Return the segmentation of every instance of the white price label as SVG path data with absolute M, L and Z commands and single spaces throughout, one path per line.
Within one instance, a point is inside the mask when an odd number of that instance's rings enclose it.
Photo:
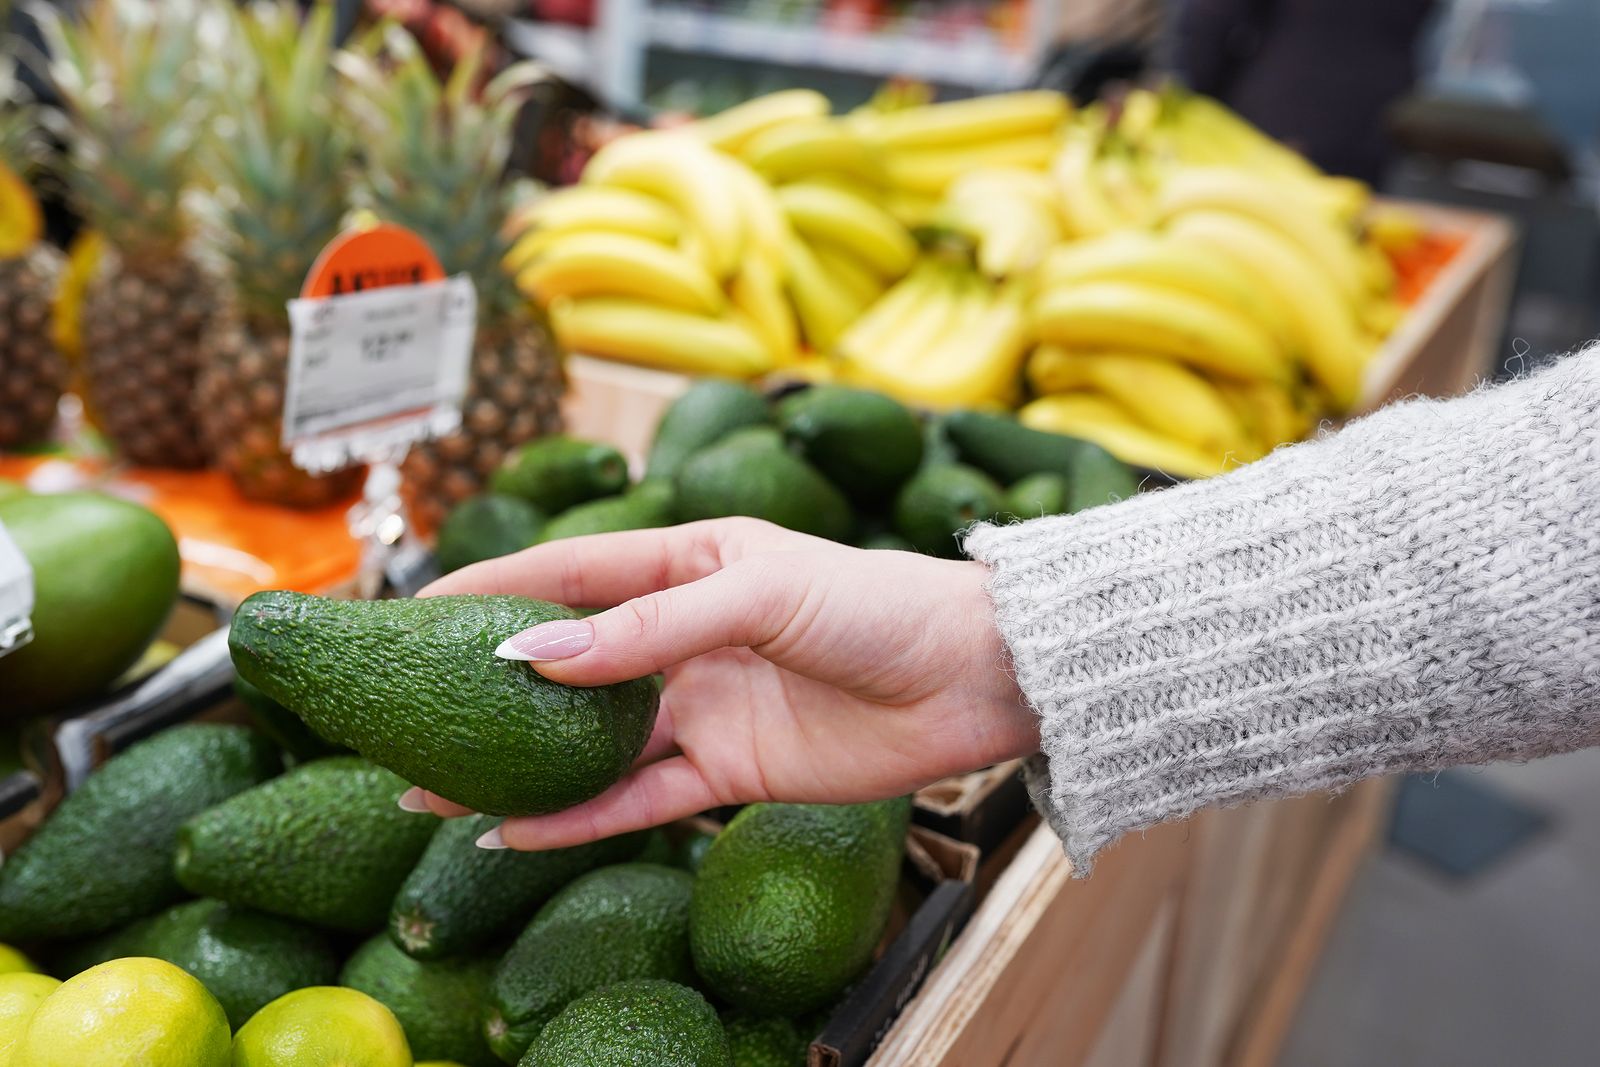
M 332 469 L 349 463 L 373 461 L 412 442 L 451 432 L 459 426 L 476 326 L 476 295 L 469 277 L 460 275 L 438 282 L 388 287 L 318 299 L 289 301 L 291 341 L 282 438 L 297 464 L 311 470 Z
M 34 584 L 31 566 L 5 528 L 0 522 L 0 657 L 29 642 L 33 636 L 31 617 L 34 606 Z

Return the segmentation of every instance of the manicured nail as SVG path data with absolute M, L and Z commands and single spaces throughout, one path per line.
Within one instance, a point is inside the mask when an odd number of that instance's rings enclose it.
M 503 659 L 528 662 L 541 662 L 567 659 L 588 650 L 594 642 L 593 624 L 585 620 L 557 620 L 536 626 L 517 634 L 501 643 L 494 652 L 496 656 Z
M 488 850 L 502 850 L 508 847 L 503 838 L 500 826 L 496 826 L 479 837 L 476 842 L 477 847 Z
M 425 792 L 421 787 L 410 787 L 398 798 L 398 806 L 404 811 L 414 813 L 427 813 L 431 810 L 426 803 Z

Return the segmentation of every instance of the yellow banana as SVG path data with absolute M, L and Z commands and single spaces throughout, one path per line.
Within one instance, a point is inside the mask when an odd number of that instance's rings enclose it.
M 870 267 L 854 255 L 853 251 L 827 241 L 820 241 L 811 245 L 812 252 L 823 269 L 843 287 L 863 308 L 867 308 L 883 294 L 886 284 Z
M 1252 435 L 1261 454 L 1269 453 L 1278 446 L 1306 438 L 1316 423 L 1297 402 L 1290 390 L 1272 383 L 1217 379 L 1212 383 L 1233 409 L 1238 419 Z
M 726 304 L 725 295 L 714 279 L 696 262 L 674 248 L 631 235 L 596 232 L 568 234 L 516 275 L 519 287 L 544 305 L 557 298 L 605 295 L 635 297 L 655 303 L 713 315 L 720 313 Z
M 1053 131 L 957 147 L 898 150 L 887 155 L 885 160 L 889 184 L 899 190 L 930 195 L 942 195 L 949 186 L 964 174 L 979 168 L 1002 167 L 1046 171 L 1060 144 L 1059 138 Z
M 1133 283 L 1106 281 L 1042 290 L 1033 303 L 1033 323 L 1039 339 L 1072 348 L 1127 350 L 1164 355 L 1232 377 L 1284 381 L 1291 379 L 1292 366 L 1263 327 L 1226 308 L 1184 292 Z
M 771 369 L 772 359 L 757 333 L 739 318 L 714 318 L 625 298 L 593 297 L 557 300 L 550 308 L 550 318 L 560 343 L 570 351 L 606 356 L 669 370 L 740 378 L 756 376 Z
M 1382 297 L 1392 293 L 1397 286 L 1397 276 L 1392 262 L 1387 254 L 1375 244 L 1364 243 L 1359 246 L 1359 253 L 1363 276 L 1369 294 Z
M 918 298 L 902 316 L 898 330 L 889 332 L 870 350 L 850 350 L 848 366 L 853 380 L 893 393 L 904 379 L 906 368 L 913 366 L 966 315 L 968 306 L 964 293 L 953 276 L 943 268 L 933 272 L 919 289 Z
M 540 232 L 568 232 L 578 230 L 599 230 L 628 233 L 666 243 L 676 241 L 682 230 L 682 219 L 672 208 L 655 197 L 627 189 L 577 185 L 556 190 L 520 210 L 517 225 L 536 228 Z
M 883 181 L 883 164 L 879 153 L 843 122 L 834 119 L 797 120 L 767 130 L 750 139 L 741 155 L 745 162 L 769 182 L 780 183 L 819 174 L 840 173 L 874 183 Z
M 1261 293 L 1251 275 L 1206 247 L 1147 232 L 1128 230 L 1054 247 L 1040 266 L 1037 279 L 1041 288 L 1067 287 L 1081 282 L 1100 281 L 1137 282 L 1184 291 L 1236 310 L 1265 327 L 1280 344 L 1296 348 L 1299 338 L 1287 315 L 1273 298 Z
M 1062 434 L 1094 442 L 1128 464 L 1186 478 L 1202 478 L 1221 473 L 1230 463 L 1226 457 L 1211 454 L 1163 436 L 1139 424 L 1122 408 L 1103 396 L 1087 393 L 1068 393 L 1039 398 L 1024 406 L 1018 413 L 1019 422 L 1033 429 Z
M 1063 146 L 1053 162 L 1052 171 L 1059 191 L 1061 212 L 1070 235 L 1081 237 L 1096 237 L 1122 228 L 1127 222 L 1101 185 L 1100 175 L 1095 165 L 1098 152 L 1098 140 L 1087 130 L 1075 129 L 1070 131 Z
M 1008 406 L 1015 401 L 1020 369 L 1030 340 L 1025 300 L 1021 289 L 1013 284 L 987 296 L 978 314 L 955 326 L 946 337 L 925 354 L 914 371 L 899 384 L 896 392 L 902 399 L 937 408 L 959 407 L 994 402 Z
M 719 156 L 717 160 L 728 176 L 732 191 L 736 196 L 751 250 L 767 257 L 774 270 L 781 270 L 785 247 L 792 235 L 788 222 L 771 189 L 758 175 L 740 160 L 727 156 Z
M 870 359 L 880 348 L 902 333 L 910 317 L 936 284 L 935 266 L 922 263 L 874 302 L 849 328 L 840 339 L 837 346 L 840 354 L 848 359 Z
M 720 279 L 733 275 L 744 252 L 745 234 L 739 199 L 730 188 L 728 174 L 716 152 L 695 136 L 679 131 L 646 131 L 619 138 L 597 151 L 584 170 L 584 184 L 623 187 L 657 196 L 676 206 L 702 238 L 715 275 Z
M 786 284 L 804 336 L 811 348 L 819 352 L 831 352 L 837 340 L 863 310 L 864 303 L 828 273 L 805 242 L 793 238 L 786 247 L 785 266 Z
M 882 195 L 882 206 L 900 223 L 910 229 L 926 226 L 934 222 L 941 206 L 940 198 L 936 195 L 889 188 Z
M 1387 338 L 1405 318 L 1406 310 L 1403 304 L 1391 298 L 1381 297 L 1370 300 L 1358 311 L 1358 317 L 1362 326 L 1369 335 L 1380 340 Z
M 869 201 L 832 185 L 815 182 L 796 182 L 777 189 L 777 200 L 794 229 L 810 240 L 831 242 L 845 248 L 884 278 L 895 278 L 904 273 L 915 259 L 917 246 L 907 230 L 889 214 Z
M 747 257 L 731 284 L 730 295 L 735 305 L 746 315 L 768 349 L 776 366 L 789 366 L 796 362 L 799 352 L 798 328 L 793 311 L 784 293 L 780 270 L 763 256 Z
M 875 141 L 890 149 L 939 148 L 1051 133 L 1070 115 L 1070 103 L 1062 94 L 1044 89 L 992 95 L 909 108 L 875 115 L 867 128 Z
M 1174 172 L 1161 190 L 1159 208 L 1162 218 L 1170 219 L 1195 210 L 1218 210 L 1248 217 L 1279 232 L 1318 263 L 1348 300 L 1355 304 L 1366 292 L 1353 234 L 1344 231 L 1290 183 L 1272 181 L 1243 171 L 1223 168 L 1193 168 Z
M 1359 334 L 1349 306 L 1330 289 L 1327 279 L 1300 247 L 1254 219 L 1223 211 L 1192 211 L 1177 218 L 1170 229 L 1176 239 L 1196 242 L 1248 272 L 1259 291 L 1275 299 L 1295 326 L 1308 370 L 1329 396 L 1337 410 L 1347 410 L 1358 398 L 1370 346 Z
M 748 142 L 765 131 L 791 122 L 826 117 L 831 109 L 828 98 L 813 90 L 801 88 L 774 92 L 752 99 L 694 123 L 690 129 L 716 149 L 738 156 Z
M 1146 427 L 1211 453 L 1232 453 L 1242 459 L 1255 458 L 1256 444 L 1228 401 L 1208 379 L 1185 366 L 1164 358 L 1124 353 L 1086 353 L 1042 345 L 1028 360 L 1028 378 L 1036 393 L 1057 393 L 1080 389 L 1096 390 L 1119 403 Z

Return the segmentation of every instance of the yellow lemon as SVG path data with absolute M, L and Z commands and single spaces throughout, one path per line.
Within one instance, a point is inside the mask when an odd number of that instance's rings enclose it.
M 26 972 L 37 973 L 38 969 L 24 954 L 8 945 L 0 944 L 0 974 L 5 974 L 17 972 Z
M 412 1067 L 413 1061 L 405 1034 L 391 1010 L 371 997 L 350 988 L 323 986 L 295 990 L 262 1007 L 239 1031 L 234 1041 L 232 1067 L 305 1067 L 336 1064 L 340 1067 Z
M 39 1067 L 227 1067 L 229 1058 L 229 1028 L 222 1007 L 197 979 L 172 964 L 152 958 L 132 957 L 107 962 L 79 974 L 57 988 L 37 1009 L 13 1055 L 13 1064 Z
M 61 983 L 56 979 L 43 975 L 24 972 L 13 972 L 0 976 L 0 1067 L 10 1067 L 21 1062 L 14 1059 L 12 1053 L 37 1008 Z

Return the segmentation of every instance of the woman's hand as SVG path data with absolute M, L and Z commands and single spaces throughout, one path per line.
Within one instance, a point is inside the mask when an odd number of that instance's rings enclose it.
M 1008 673 L 980 565 L 890 551 L 853 549 L 749 519 L 726 519 L 668 528 L 561 540 L 465 568 L 430 585 L 421 595 L 511 593 L 604 611 L 585 620 L 542 624 L 508 639 L 499 651 L 560 683 L 598 685 L 665 672 L 661 709 L 653 735 L 631 773 L 595 799 L 555 814 L 510 819 L 481 843 L 527 850 L 561 847 L 667 822 L 721 805 L 762 801 L 860 802 L 904 794 L 944 777 L 1037 751 L 1037 723 Z M 467 810 L 416 790 L 407 797 L 445 816 Z

